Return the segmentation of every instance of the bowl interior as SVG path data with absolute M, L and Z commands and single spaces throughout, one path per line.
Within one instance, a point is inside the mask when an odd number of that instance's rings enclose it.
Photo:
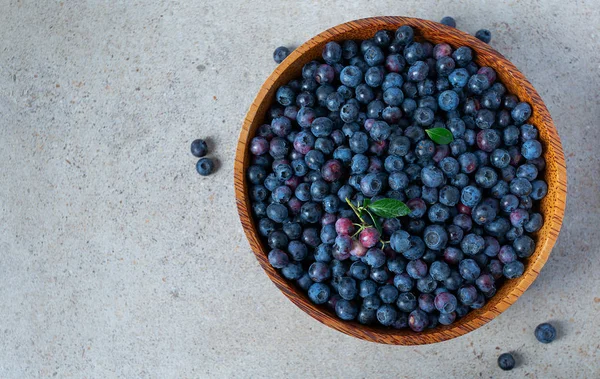
M 281 291 L 295 304 L 314 318 L 335 329 L 358 338 L 381 343 L 405 345 L 427 344 L 451 339 L 469 332 L 483 325 L 505 310 L 531 285 L 547 259 L 560 231 L 566 200 L 566 167 L 559 137 L 546 107 L 535 90 L 515 66 L 486 44 L 463 32 L 431 21 L 402 17 L 375 17 L 348 22 L 329 29 L 308 41 L 295 50 L 267 79 L 253 103 L 244 121 L 238 144 L 234 172 L 238 210 L 242 224 L 253 251 L 264 270 Z M 273 101 L 277 88 L 291 80 L 300 77 L 303 65 L 314 59 L 320 59 L 322 49 L 327 42 L 350 39 L 361 40 L 373 37 L 376 32 L 383 29 L 394 31 L 401 25 L 409 25 L 414 28 L 416 40 L 426 39 L 434 43 L 447 43 L 453 47 L 468 46 L 473 49 L 475 62 L 481 66 L 490 66 L 497 72 L 498 80 L 522 101 L 528 102 L 533 108 L 532 116 L 528 122 L 536 126 L 539 130 L 547 165 L 544 174 L 549 187 L 548 194 L 541 202 L 540 208 L 544 218 L 544 225 L 536 235 L 536 248 L 534 253 L 526 262 L 524 275 L 517 279 L 505 281 L 496 294 L 480 310 L 474 310 L 450 326 L 441 326 L 418 333 L 407 330 L 396 330 L 339 320 L 336 315 L 325 307 L 312 304 L 306 295 L 292 283 L 283 278 L 277 270 L 271 267 L 267 260 L 268 248 L 259 237 L 251 211 L 245 172 L 250 163 L 249 142 L 264 119 L 266 113 Z

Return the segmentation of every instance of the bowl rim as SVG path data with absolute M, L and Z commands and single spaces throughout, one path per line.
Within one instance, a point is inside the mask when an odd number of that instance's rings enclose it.
M 400 345 L 417 345 L 441 342 L 461 336 L 483 326 L 504 311 L 518 299 L 533 282 L 546 262 L 560 232 L 566 204 L 567 188 L 567 174 L 565 160 L 560 139 L 547 108 L 537 92 L 525 77 L 509 60 L 486 44 L 472 36 L 457 29 L 431 21 L 417 18 L 396 16 L 366 18 L 345 22 L 321 32 L 295 49 L 267 78 L 252 103 L 244 120 L 238 142 L 234 166 L 234 179 L 236 202 L 241 223 L 252 250 L 261 266 L 274 284 L 297 306 L 316 320 L 345 334 L 372 342 Z M 248 185 L 245 173 L 250 157 L 248 146 L 252 136 L 249 130 L 257 117 L 263 118 L 266 107 L 272 103 L 273 89 L 280 77 L 308 52 L 330 41 L 344 40 L 343 35 L 355 32 L 366 27 L 373 28 L 373 33 L 377 30 L 394 30 L 402 25 L 411 25 L 417 34 L 424 28 L 459 38 L 474 51 L 476 61 L 478 56 L 489 60 L 506 71 L 530 99 L 530 103 L 538 121 L 536 125 L 540 131 L 540 139 L 544 147 L 544 156 L 548 164 L 548 155 L 552 159 L 546 170 L 546 180 L 551 177 L 553 186 L 549 186 L 549 195 L 543 200 L 551 204 L 550 212 L 544 212 L 544 226 L 540 232 L 544 231 L 545 239 L 538 239 L 535 252 L 526 263 L 525 273 L 519 278 L 504 283 L 497 294 L 490 298 L 481 309 L 471 311 L 457 322 L 448 326 L 438 326 L 420 333 L 416 333 L 406 329 L 396 330 L 363 325 L 356 322 L 348 322 L 340 320 L 323 306 L 318 306 L 309 301 L 306 295 L 269 264 L 267 257 L 268 252 L 256 231 L 247 190 Z M 498 298 L 502 289 L 511 284 L 511 289 L 502 298 Z

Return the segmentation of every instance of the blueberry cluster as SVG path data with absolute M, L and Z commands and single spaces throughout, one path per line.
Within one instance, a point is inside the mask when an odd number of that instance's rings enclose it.
M 473 60 L 473 51 L 466 45 L 453 50 L 450 45 L 415 41 L 413 28 L 404 25 L 394 32 L 381 30 L 371 40 L 328 42 L 322 52 L 323 61 L 311 61 L 302 68 L 302 76 L 277 89 L 274 103 L 250 144 L 252 162 L 247 171 L 252 208 L 259 232 L 270 248 L 268 262 L 307 293 L 312 302 L 328 306 L 342 319 L 419 331 L 441 324 L 448 325 L 472 309 L 479 309 L 494 295 L 503 278 L 517 278 L 524 273 L 523 261 L 534 252 L 535 242 L 529 234 L 538 231 L 544 221 L 535 204 L 547 194 L 547 184 L 542 180 L 545 163 L 536 127 L 526 123 L 533 109 L 507 90 L 490 67 L 479 67 Z M 386 198 L 404 202 L 411 212 L 406 217 L 367 219 L 367 228 L 352 208 Z M 431 128 L 442 128 L 452 133 L 450 144 L 438 144 L 427 137 Z
M 196 169 L 199 174 L 203 176 L 208 176 L 213 172 L 214 168 L 214 163 L 212 159 L 205 157 L 208 152 L 208 147 L 206 142 L 202 139 L 195 139 L 191 144 L 190 150 L 193 156 L 201 158 L 197 161 L 196 165 Z

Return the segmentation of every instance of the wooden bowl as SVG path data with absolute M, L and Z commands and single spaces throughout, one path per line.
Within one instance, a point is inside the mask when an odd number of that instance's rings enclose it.
M 297 306 L 322 323 L 346 334 L 369 341 L 388 344 L 407 345 L 429 344 L 452 339 L 474 330 L 490 321 L 514 303 L 533 282 L 546 262 L 559 234 L 565 209 L 567 178 L 564 155 L 559 137 L 548 110 L 534 88 L 512 63 L 488 45 L 457 29 L 434 22 L 420 19 L 404 17 L 374 17 L 348 22 L 329 29 L 311 39 L 292 52 L 272 73 L 261 88 L 244 121 L 237 148 L 234 170 L 234 175 L 237 205 L 240 219 L 252 249 L 264 270 L 277 287 Z M 314 59 L 320 59 L 322 49 L 327 42 L 350 39 L 361 40 L 373 37 L 376 32 L 383 29 L 394 31 L 401 25 L 410 25 L 415 31 L 416 40 L 426 39 L 434 43 L 448 43 L 454 48 L 468 45 L 475 53 L 474 61 L 481 66 L 491 66 L 497 73 L 498 79 L 513 93 L 532 106 L 533 112 L 528 122 L 538 127 L 547 165 L 544 173 L 548 186 L 548 194 L 541 202 L 541 212 L 544 217 L 544 225 L 537 235 L 537 242 L 534 254 L 527 260 L 524 274 L 519 278 L 506 281 L 492 298 L 481 309 L 473 310 L 450 326 L 441 326 L 418 333 L 407 330 L 396 330 L 344 321 L 337 318 L 335 314 L 324 306 L 317 306 L 310 302 L 306 294 L 285 278 L 269 264 L 267 257 L 268 251 L 257 232 L 256 222 L 253 218 L 248 193 L 248 184 L 245 172 L 250 163 L 249 143 L 258 128 L 263 122 L 266 112 L 273 102 L 277 88 L 291 80 L 300 77 L 303 65 Z

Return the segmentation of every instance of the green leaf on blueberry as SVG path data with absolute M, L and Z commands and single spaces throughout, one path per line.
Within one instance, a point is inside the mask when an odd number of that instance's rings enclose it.
M 408 215 L 410 213 L 410 209 L 402 202 L 398 200 L 389 198 L 384 198 L 386 199 L 381 199 L 369 204 L 367 208 L 377 215 L 384 218 L 392 218 L 404 216 Z
M 431 128 L 425 130 L 431 140 L 438 144 L 443 145 L 447 145 L 453 141 L 453 135 L 448 129 L 444 128 Z

